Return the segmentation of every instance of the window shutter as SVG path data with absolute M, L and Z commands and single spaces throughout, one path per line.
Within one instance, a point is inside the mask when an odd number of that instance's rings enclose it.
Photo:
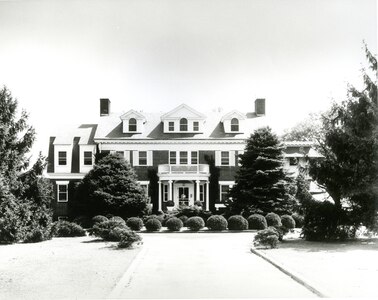
M 237 154 L 237 158 L 236 156 L 237 160 L 238 166 L 241 166 L 240 161 L 240 157 L 238 156 L 244 154 L 244 151 L 238 151 Z
M 147 166 L 152 166 L 153 164 L 153 151 L 147 151 Z
M 229 166 L 235 166 L 236 152 L 234 151 L 229 151 Z
M 221 151 L 215 151 L 215 165 L 217 166 L 221 166 Z
M 137 151 L 133 151 L 133 166 L 138 166 L 139 164 L 139 152 Z
M 130 151 L 124 151 L 124 158 L 127 162 L 131 164 L 130 157 Z

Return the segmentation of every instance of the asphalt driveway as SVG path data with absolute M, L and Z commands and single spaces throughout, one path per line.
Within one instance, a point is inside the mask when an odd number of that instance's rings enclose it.
M 247 298 L 278 297 L 282 298 L 299 297 L 317 297 L 314 294 L 262 259 L 254 255 L 250 251 L 253 235 L 249 232 L 244 233 L 159 233 L 143 234 L 144 245 L 141 251 L 110 294 L 108 298 Z

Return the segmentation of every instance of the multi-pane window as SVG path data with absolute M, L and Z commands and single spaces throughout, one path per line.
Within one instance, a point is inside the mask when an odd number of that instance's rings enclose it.
M 90 151 L 84 151 L 84 165 L 92 165 L 92 152 Z
M 186 118 L 182 118 L 181 120 L 180 118 L 180 131 L 188 131 L 188 120 Z
M 221 185 L 220 192 L 220 202 L 225 202 L 228 198 L 229 189 L 229 185 Z
M 65 151 L 59 151 L 58 154 L 58 165 L 67 165 L 67 152 Z
M 65 185 L 61 184 L 63 185 L 58 185 L 58 202 L 67 202 L 68 200 L 68 185 L 64 184 Z
M 139 151 L 139 165 L 143 166 L 146 165 L 147 165 L 147 151 Z
M 200 186 L 200 193 L 199 191 L 200 199 L 199 199 L 202 203 L 204 200 L 204 185 L 200 185 L 199 188 Z
M 229 152 L 227 151 L 221 151 L 221 165 L 229 165 L 230 160 L 229 157 Z
M 237 118 L 233 118 L 231 121 L 231 131 L 236 132 L 240 131 L 239 130 L 239 120 Z
M 194 121 L 193 124 L 193 131 L 199 131 L 199 122 L 198 121 Z
M 184 165 L 188 164 L 188 152 L 184 151 L 180 151 L 180 164 Z
M 169 122 L 168 125 L 168 130 L 170 131 L 174 131 L 174 122 Z
M 169 195 L 168 189 L 168 185 L 163 185 L 163 200 L 164 202 L 168 201 L 168 193 Z
M 172 164 L 176 164 L 176 152 L 174 151 L 170 151 L 169 154 L 169 163 Z
M 191 163 L 192 165 L 197 164 L 198 164 L 198 152 L 196 151 L 192 151 L 191 154 Z
M 132 132 L 136 132 L 137 130 L 137 120 L 134 118 L 130 118 L 129 121 L 129 131 Z

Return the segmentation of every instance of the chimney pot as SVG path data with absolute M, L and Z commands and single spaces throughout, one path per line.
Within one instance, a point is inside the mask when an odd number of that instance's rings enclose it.
M 110 113 L 110 100 L 107 98 L 101 98 L 100 101 L 100 116 L 108 116 Z
M 257 116 L 264 116 L 266 112 L 265 111 L 265 99 L 261 98 L 255 100 L 255 112 Z

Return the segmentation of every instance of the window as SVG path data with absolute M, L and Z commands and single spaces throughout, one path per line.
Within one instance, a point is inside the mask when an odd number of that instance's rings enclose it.
M 200 122 L 197 121 L 193 122 L 193 131 L 199 131 L 199 123 Z
M 90 151 L 85 151 L 84 154 L 84 165 L 92 165 L 92 152 Z
M 124 151 L 116 151 L 116 154 L 121 157 L 124 158 Z
M 226 202 L 224 201 L 228 200 L 229 186 L 230 185 L 221 185 L 220 194 L 220 202 Z
M 188 120 L 186 118 L 182 118 L 181 120 L 180 118 L 180 131 L 188 131 Z
M 164 185 L 163 188 L 163 201 L 166 202 L 168 201 L 168 185 Z
M 63 151 L 59 151 L 58 154 L 58 165 L 67 165 L 67 152 Z
M 237 118 L 233 118 L 231 121 L 231 131 L 236 132 L 240 131 L 239 130 L 239 120 Z
M 180 154 L 180 164 L 184 165 L 188 164 L 188 152 L 184 151 L 181 151 Z
M 295 157 L 290 157 L 289 160 L 290 166 L 294 166 L 298 165 L 298 159 Z
M 169 122 L 168 125 L 168 130 L 170 131 L 174 131 L 174 122 Z
M 202 203 L 204 200 L 204 185 L 200 185 L 199 188 L 200 186 L 200 191 L 199 196 L 200 194 L 200 199 L 199 199 Z
M 141 186 L 146 196 L 148 196 L 148 185 L 146 184 L 142 184 L 139 186 Z
M 229 152 L 225 151 L 221 151 L 221 165 L 229 165 Z
M 198 152 L 196 151 L 192 151 L 191 154 L 191 164 L 193 165 L 198 164 Z
M 129 121 L 129 131 L 132 132 L 136 132 L 137 130 L 137 122 L 135 118 L 130 118 Z
M 57 201 L 60 202 L 67 202 L 68 200 L 68 185 L 66 184 L 61 184 L 59 185 L 58 186 L 58 197 Z
M 142 165 L 147 165 L 147 151 L 139 151 L 139 165 L 144 166 Z
M 170 151 L 169 154 L 169 163 L 174 165 L 175 163 L 176 165 L 176 152 L 174 151 Z

